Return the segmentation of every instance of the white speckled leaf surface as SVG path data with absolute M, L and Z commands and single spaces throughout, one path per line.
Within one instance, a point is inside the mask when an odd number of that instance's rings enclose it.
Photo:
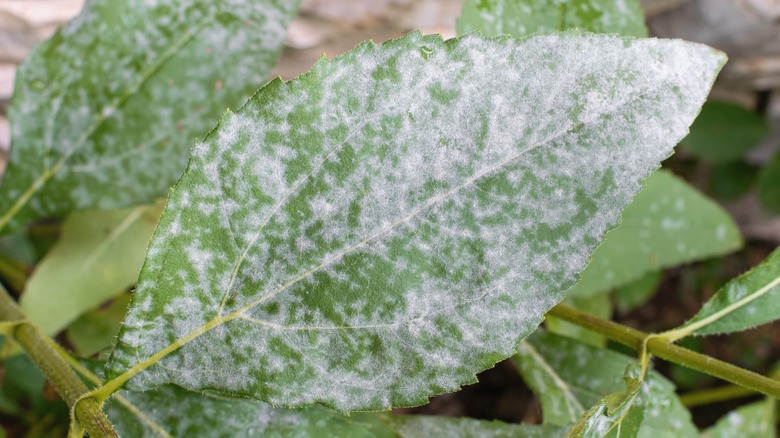
M 187 172 L 175 186 L 152 242 L 133 302 L 107 370 L 110 379 L 124 374 L 131 389 L 146 389 L 170 382 L 189 388 L 253 397 L 285 407 L 319 402 L 344 411 L 415 405 L 476 380 L 474 374 L 513 354 L 519 341 L 532 332 L 585 265 L 586 259 L 648 175 L 670 153 L 696 115 L 724 58 L 708 47 L 677 41 L 625 39 L 607 36 L 566 34 L 525 39 L 464 37 L 447 41 L 415 33 L 380 46 L 368 42 L 332 61 L 322 60 L 311 72 L 287 83 L 271 82 L 237 113 L 228 113 L 206 140 L 195 145 Z
M 274 65 L 289 23 L 297 8 L 298 0 L 211 1 L 207 0 L 94 0 L 87 2 L 83 12 L 49 40 L 35 48 L 18 72 L 10 113 L 12 137 L 9 164 L 0 188 L 0 226 L 6 233 L 41 217 L 60 216 L 79 209 L 110 209 L 151 202 L 167 191 L 184 170 L 193 137 L 203 137 L 226 108 L 241 106 L 266 79 Z
M 486 35 L 509 34 L 515 36 L 521 36 L 539 33 L 548 33 L 576 29 L 585 30 L 596 33 L 607 33 L 631 36 L 647 36 L 647 30 L 644 23 L 644 15 L 639 0 L 468 0 L 464 3 L 463 12 L 457 23 L 457 29 L 460 34 L 475 31 L 479 31 Z

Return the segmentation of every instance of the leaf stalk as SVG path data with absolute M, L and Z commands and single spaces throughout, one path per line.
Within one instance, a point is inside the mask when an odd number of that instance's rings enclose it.
M 119 437 L 96 400 L 91 398 L 79 401 L 89 390 L 73 371 L 63 358 L 51 347 L 49 339 L 34 325 L 27 321 L 22 311 L 4 287 L 0 284 L 0 321 L 16 323 L 13 328 L 7 331 L 7 336 L 19 344 L 52 384 L 57 392 L 70 408 L 72 417 L 94 438 L 111 437 Z
M 587 314 L 564 304 L 559 304 L 550 310 L 547 315 L 554 316 L 596 332 L 615 342 L 619 343 L 640 352 L 645 348 L 648 353 L 668 361 L 673 362 L 732 383 L 775 398 L 780 398 L 780 381 L 759 374 L 673 344 L 666 339 L 654 334 L 650 334 Z

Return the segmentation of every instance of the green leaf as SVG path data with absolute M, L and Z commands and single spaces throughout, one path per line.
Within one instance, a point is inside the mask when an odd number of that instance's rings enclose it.
M 681 179 L 666 171 L 658 171 L 649 177 L 644 188 L 623 212 L 620 225 L 609 233 L 593 255 L 590 263 L 575 286 L 567 292 L 568 296 L 592 295 L 631 283 L 649 272 L 731 252 L 742 246 L 742 240 L 739 230 L 728 213 Z
M 639 188 L 641 180 L 667 156 L 696 113 L 723 58 L 707 47 L 678 41 L 623 39 L 609 36 L 568 34 L 524 39 L 467 37 L 450 40 L 415 33 L 379 46 L 369 42 L 332 61 L 321 60 L 311 72 L 287 83 L 271 82 L 237 113 L 228 113 L 205 141 L 196 145 L 187 171 L 175 187 L 153 238 L 133 301 L 108 368 L 112 382 L 106 391 L 124 383 L 138 390 L 173 382 L 191 390 L 209 389 L 255 398 L 286 407 L 320 403 L 342 410 L 377 410 L 424 403 L 432 395 L 451 391 L 476 380 L 475 374 L 512 354 L 520 340 L 532 331 L 572 283 L 595 246 Z
M 780 214 L 780 153 L 776 153 L 773 159 L 768 163 L 764 167 L 759 174 L 757 186 L 757 190 L 758 196 L 763 208 L 768 212 L 774 214 Z
M 184 170 L 192 137 L 204 135 L 225 107 L 241 105 L 265 80 L 273 67 L 284 38 L 286 26 L 294 14 L 298 0 L 209 1 L 205 0 L 146 1 L 138 0 L 94 0 L 87 3 L 84 11 L 47 41 L 35 48 L 18 71 L 10 115 L 12 136 L 10 158 L 0 191 L 0 230 L 13 231 L 40 217 L 63 216 L 74 210 L 122 208 L 152 201 L 164 193 Z
M 739 159 L 760 142 L 769 132 L 768 124 L 762 116 L 741 106 L 726 102 L 711 101 L 704 104 L 701 112 L 691 127 L 690 133 L 681 143 L 682 148 L 696 156 L 717 163 L 723 163 Z
M 708 185 L 710 190 L 715 197 L 725 200 L 733 200 L 741 196 L 749 190 L 757 178 L 758 170 L 756 167 L 743 161 L 738 160 L 712 166 Z
M 186 391 L 173 385 L 167 385 L 152 391 L 140 392 L 122 391 L 108 402 L 106 413 L 122 437 L 226 437 L 313 437 L 330 436 L 348 438 L 374 438 L 370 424 L 352 420 L 325 408 L 316 407 L 299 410 L 291 410 L 275 408 L 261 402 L 243 399 L 229 399 L 213 395 Z
M 460 418 L 408 415 L 394 415 L 387 413 L 356 413 L 348 418 L 320 406 L 298 410 L 275 408 L 261 402 L 242 399 L 230 399 L 208 394 L 203 394 L 186 391 L 173 385 L 167 385 L 155 390 L 141 393 L 122 391 L 109 402 L 106 411 L 120 435 L 131 437 L 189 436 L 210 437 L 320 437 L 325 435 L 342 438 L 425 438 L 429 437 L 496 438 L 510 437 L 545 438 L 563 437 L 565 429 L 553 426 L 539 426 Z
M 606 408 L 611 407 L 613 412 L 636 394 L 631 411 L 637 410 L 625 419 L 639 425 L 639 437 L 653 438 L 661 436 L 697 437 L 698 433 L 690 418 L 690 414 L 675 395 L 674 386 L 654 370 L 649 372 L 640 389 L 636 388 L 637 382 L 629 380 L 627 388 L 622 379 L 626 369 L 638 365 L 634 358 L 606 349 L 599 348 L 541 330 L 538 330 L 519 347 L 515 360 L 524 380 L 541 399 L 544 424 L 569 425 L 572 419 L 581 416 L 590 407 L 595 407 L 592 413 L 604 414 Z
M 638 308 L 645 304 L 654 294 L 658 287 L 663 277 L 662 271 L 654 271 L 643 275 L 639 279 L 615 289 L 613 294 L 616 308 L 622 313 L 626 313 Z
M 574 29 L 578 29 L 596 33 L 604 33 L 643 37 L 648 35 L 644 22 L 644 16 L 639 0 L 467 0 L 464 5 L 462 14 L 457 21 L 457 32 L 463 34 L 478 30 L 486 36 L 495 36 L 505 34 L 516 36 L 523 36 L 540 33 L 551 33 Z
M 142 392 L 118 391 L 105 404 L 105 412 L 121 436 L 126 437 L 224 437 L 320 437 L 327 432 L 327 436 L 350 438 L 383 438 L 387 429 L 384 423 L 373 413 L 360 414 L 347 417 L 322 407 L 315 407 L 297 410 L 275 408 L 267 404 L 253 400 L 223 397 L 209 392 L 191 392 L 174 385 L 165 385 L 154 390 Z M 105 363 L 99 360 L 81 359 L 81 372 L 93 384 L 101 384 L 101 371 Z
M 148 244 L 162 210 L 162 202 L 155 205 L 141 206 L 130 209 L 107 211 L 89 211 L 74 213 L 64 221 L 61 238 L 33 272 L 21 297 L 20 304 L 27 317 L 49 335 L 57 333 L 85 312 L 125 291 L 136 282 L 142 265 Z
M 761 263 L 750 271 L 734 279 L 721 288 L 702 308 L 694 317 L 679 328 L 664 333 L 665 337 L 676 340 L 689 335 L 705 335 L 729 333 L 748 329 L 780 318 L 780 248 L 778 248 Z
M 130 294 L 128 293 L 120 296 L 106 306 L 87 312 L 69 326 L 66 330 L 67 339 L 76 354 L 81 357 L 89 357 L 108 349 L 114 345 L 121 323 L 126 313 L 130 300 Z
M 520 344 L 515 361 L 527 384 L 540 399 L 542 407 L 544 424 L 558 425 L 563 426 L 575 423 L 585 409 L 572 388 L 569 385 L 535 348 L 529 340 Z
M 642 385 L 642 381 L 639 376 L 639 364 L 633 364 L 626 371 L 624 376 L 625 390 L 607 395 L 582 415 L 570 431 L 566 438 L 575 437 L 601 438 L 608 437 L 637 437 L 646 412 L 637 400 Z
M 546 425 L 512 424 L 496 421 L 479 420 L 468 418 L 455 418 L 439 416 L 407 415 L 375 414 L 368 414 L 383 422 L 389 433 L 387 438 L 417 438 L 440 437 L 463 438 L 513 438 L 517 437 L 530 438 L 555 438 L 564 436 L 566 429 L 559 427 Z
M 713 426 L 707 429 L 703 433 L 703 438 L 730 438 L 734 437 L 745 438 L 775 438 L 777 435 L 776 401 L 772 397 L 764 400 L 743 406 L 731 412 L 722 418 Z

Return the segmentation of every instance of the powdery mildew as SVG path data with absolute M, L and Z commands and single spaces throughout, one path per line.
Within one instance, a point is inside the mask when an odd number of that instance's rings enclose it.
M 367 43 L 332 61 L 319 61 L 310 73 L 288 83 L 271 82 L 237 113 L 228 113 L 209 137 L 194 147 L 188 170 L 171 192 L 167 209 L 152 241 L 136 293 L 108 371 L 113 378 L 216 317 L 223 323 L 183 346 L 127 382 L 131 389 L 148 389 L 170 381 L 188 388 L 254 397 L 285 407 L 319 402 L 342 410 L 375 409 L 424 403 L 428 397 L 474 381 L 475 373 L 512 354 L 518 342 L 533 330 L 583 268 L 590 253 L 649 174 L 687 131 L 723 59 L 709 48 L 677 41 L 629 40 L 614 37 L 562 35 L 516 40 L 469 36 L 447 41 L 415 33 L 380 46 Z
M 299 1 L 278 0 L 228 1 L 192 0 L 160 1 L 129 0 L 88 2 L 83 12 L 45 43 L 35 49 L 18 72 L 11 111 L 12 137 L 11 157 L 0 190 L 1 221 L 11 220 L 5 231 L 10 231 L 40 217 L 59 216 L 78 209 L 110 209 L 150 202 L 167 191 L 184 170 L 192 137 L 202 136 L 226 107 L 242 105 L 256 88 L 266 82 Z M 18 211 L 7 212 L 19 198 L 30 196 L 30 187 L 39 187 Z
M 538 33 L 548 33 L 573 29 L 587 30 L 598 33 L 611 33 L 634 36 L 646 36 L 647 32 L 644 23 L 644 15 L 639 0 L 468 0 L 464 6 L 463 14 L 458 20 L 457 27 L 460 34 L 478 30 L 485 35 L 510 34 L 516 36 L 522 36 Z

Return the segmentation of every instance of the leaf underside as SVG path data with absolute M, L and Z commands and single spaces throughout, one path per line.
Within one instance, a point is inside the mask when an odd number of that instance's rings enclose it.
M 203 0 L 148 1 L 142 0 L 94 0 L 87 2 L 83 12 L 44 43 L 35 48 L 17 72 L 13 101 L 9 111 L 12 137 L 9 162 L 0 190 L 0 227 L 7 233 L 42 217 L 61 216 L 78 209 L 112 209 L 152 202 L 167 191 L 184 170 L 193 137 L 204 135 L 227 106 L 241 106 L 256 88 L 265 83 L 281 48 L 287 27 L 297 8 L 298 0 L 207 1 Z
M 37 266 L 27 283 L 19 304 L 27 317 L 48 335 L 56 334 L 85 312 L 126 291 L 137 280 L 149 241 L 164 206 L 160 202 L 154 205 L 144 205 L 129 209 L 105 211 L 89 211 L 74 213 L 64 221 L 60 239 Z
M 772 398 L 767 399 L 745 405 L 735 410 L 730 412 L 716 422 L 716 424 L 705 430 L 702 435 L 703 438 L 729 438 L 733 437 L 748 438 L 775 438 L 777 435 L 777 427 L 776 400 Z
M 250 397 L 287 407 L 321 403 L 342 411 L 382 409 L 421 404 L 434 394 L 453 391 L 475 380 L 476 373 L 511 355 L 520 340 L 534 330 L 586 263 L 587 257 L 649 174 L 684 135 L 704 99 L 724 57 L 709 48 L 685 42 L 568 34 L 518 39 L 469 36 L 447 41 L 415 33 L 380 46 L 367 43 L 332 61 L 322 60 L 308 73 L 288 83 L 271 82 L 237 113 L 228 113 L 205 141 L 196 145 L 187 171 L 171 192 L 165 213 L 153 238 L 133 301 L 107 372 L 112 379 L 135 366 L 129 388 L 148 389 L 165 383 Z M 167 347 L 165 357 L 148 359 Z
M 613 435 L 619 431 L 625 434 L 628 429 L 639 430 L 634 434 L 624 435 L 651 438 L 662 436 L 693 437 L 699 436 L 689 414 L 676 396 L 674 386 L 657 372 L 650 370 L 641 387 L 637 388 L 637 381 L 624 382 L 623 375 L 628 367 L 637 367 L 636 359 L 610 350 L 595 347 L 541 330 L 538 330 L 519 347 L 515 361 L 524 379 L 541 400 L 544 424 L 566 426 L 588 409 L 592 411 L 586 426 L 591 426 L 591 431 L 605 431 L 611 427 Z M 633 398 L 630 409 L 622 419 L 616 414 L 626 397 Z

